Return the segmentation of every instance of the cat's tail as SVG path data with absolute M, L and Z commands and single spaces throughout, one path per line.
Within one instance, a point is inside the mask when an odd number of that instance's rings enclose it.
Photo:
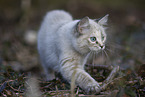
M 47 13 L 44 19 L 45 24 L 56 25 L 61 25 L 66 23 L 72 21 L 72 17 L 69 13 L 62 10 L 53 10 L 55 11 L 51 11 Z

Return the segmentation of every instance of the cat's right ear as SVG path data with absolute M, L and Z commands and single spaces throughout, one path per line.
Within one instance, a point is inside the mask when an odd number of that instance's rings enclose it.
M 103 25 L 107 25 L 108 18 L 109 14 L 108 14 L 103 17 L 95 20 L 98 24 Z
M 85 16 L 87 17 L 85 17 L 78 22 L 77 26 L 76 30 L 77 28 L 77 32 L 75 33 L 82 34 L 86 33 L 89 28 L 89 17 Z

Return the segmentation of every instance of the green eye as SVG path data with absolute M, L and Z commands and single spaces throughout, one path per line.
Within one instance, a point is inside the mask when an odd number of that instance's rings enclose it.
M 96 37 L 90 37 L 90 39 L 92 42 L 96 41 Z

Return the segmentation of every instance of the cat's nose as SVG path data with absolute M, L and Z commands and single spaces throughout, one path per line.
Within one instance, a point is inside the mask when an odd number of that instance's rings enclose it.
M 101 49 L 104 49 L 106 47 L 104 45 L 100 45 Z
M 103 48 L 103 46 L 99 46 L 102 48 Z

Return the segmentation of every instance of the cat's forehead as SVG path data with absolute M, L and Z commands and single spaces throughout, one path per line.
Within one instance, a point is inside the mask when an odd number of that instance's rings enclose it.
M 103 27 L 99 25 L 99 24 L 94 21 L 90 21 L 91 23 L 90 24 L 90 28 L 91 32 L 95 32 L 93 33 L 98 32 L 102 31 L 101 32 L 103 31 Z
M 90 27 L 93 31 L 94 30 L 98 31 L 103 30 L 103 27 L 101 26 L 96 22 L 92 20 L 90 20 Z

